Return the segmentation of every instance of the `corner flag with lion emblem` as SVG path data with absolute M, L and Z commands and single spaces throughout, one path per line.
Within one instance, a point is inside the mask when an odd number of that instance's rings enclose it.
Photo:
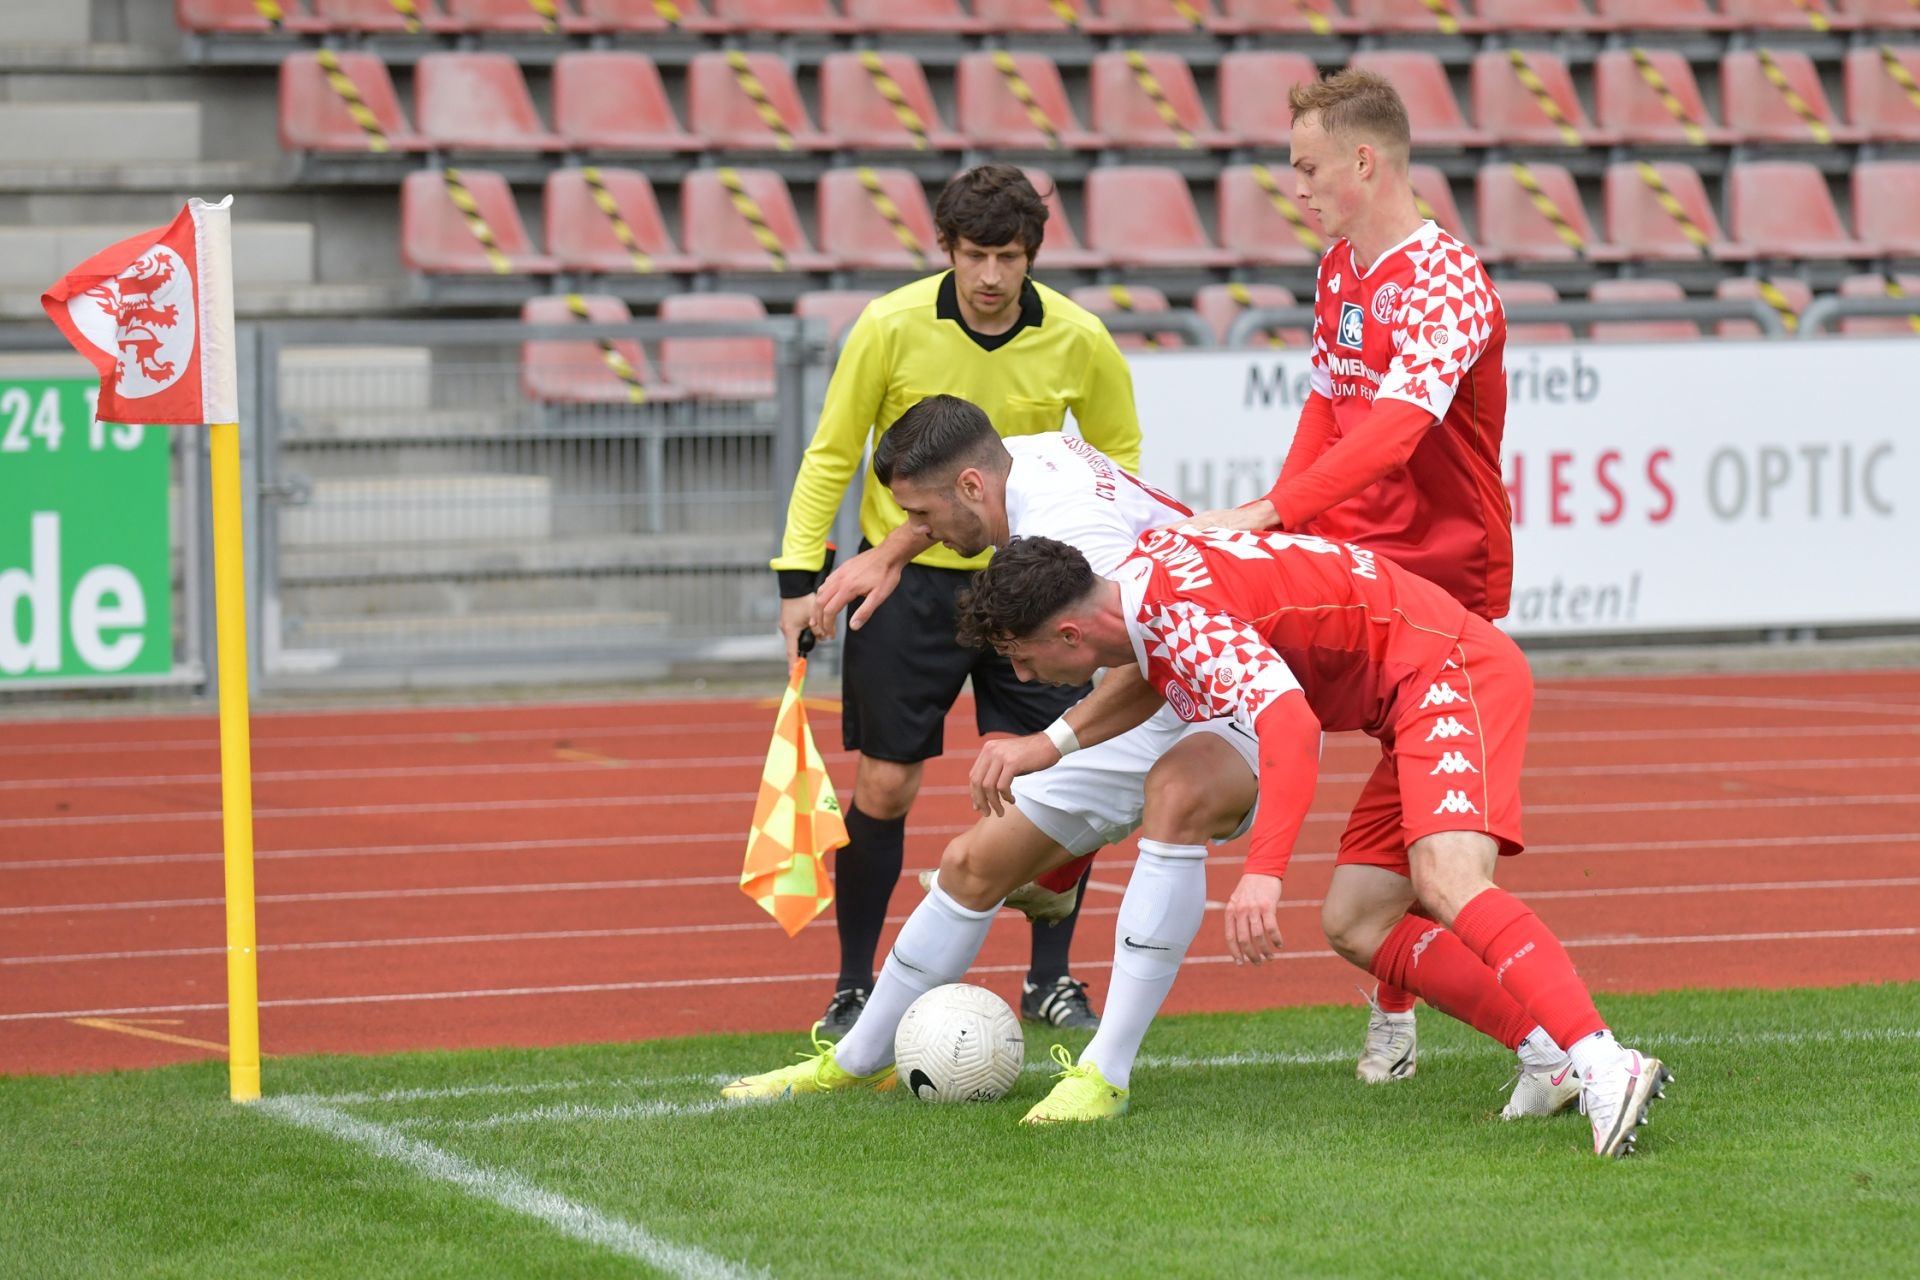
M 741 889 L 793 936 L 833 901 L 833 891 L 825 866 L 825 854 L 849 842 L 842 811 L 811 734 L 802 695 L 807 659 L 796 658 L 780 708 L 761 783 L 740 883 Z

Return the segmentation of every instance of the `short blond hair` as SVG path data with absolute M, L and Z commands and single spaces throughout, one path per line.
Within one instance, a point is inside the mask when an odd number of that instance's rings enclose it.
M 1404 163 L 1411 154 L 1410 123 L 1405 104 L 1391 82 L 1377 73 L 1347 67 L 1312 82 L 1294 85 L 1289 92 L 1288 103 L 1294 123 L 1309 114 L 1316 115 L 1320 126 L 1327 134 L 1349 141 L 1365 141 L 1394 154 Z

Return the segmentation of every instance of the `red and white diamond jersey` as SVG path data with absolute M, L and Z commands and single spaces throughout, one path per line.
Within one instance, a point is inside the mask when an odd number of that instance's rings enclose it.
M 1355 269 L 1351 242 L 1341 238 L 1323 255 L 1316 284 L 1311 387 L 1332 401 L 1337 434 L 1328 447 L 1363 423 L 1377 400 L 1401 400 L 1436 417 L 1407 462 L 1374 485 L 1308 521 L 1300 531 L 1367 547 L 1440 584 L 1478 614 L 1494 619 L 1506 613 L 1511 591 L 1511 516 L 1500 463 L 1508 394 L 1504 362 L 1506 324 L 1503 307 L 1474 252 L 1431 221 L 1382 256 L 1363 274 Z
M 1191 515 L 1191 510 L 1170 496 L 1136 478 L 1082 438 L 1053 432 L 1004 439 L 1012 458 L 1005 495 L 1010 537 L 1044 536 L 1073 546 L 1084 555 L 1096 574 L 1109 575 L 1135 550 L 1137 540 L 1147 531 Z

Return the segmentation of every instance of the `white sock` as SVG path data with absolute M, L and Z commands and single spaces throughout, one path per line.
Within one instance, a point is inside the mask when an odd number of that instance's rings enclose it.
M 1568 1054 L 1575 1068 L 1584 1079 L 1590 1077 L 1594 1071 L 1610 1066 L 1625 1053 L 1608 1029 L 1581 1038 L 1568 1048 Z
M 1557 1067 L 1568 1060 L 1568 1054 L 1546 1032 L 1543 1027 L 1536 1026 L 1523 1041 L 1517 1051 L 1521 1064 L 1529 1070 L 1549 1070 Z
M 935 987 L 958 981 L 966 973 L 984 941 L 999 905 L 980 913 L 964 907 L 943 892 L 937 879 L 927 896 L 902 925 L 860 1016 L 836 1048 L 836 1063 L 856 1076 L 870 1075 L 894 1061 L 895 1036 L 899 1022 L 915 999 Z
M 1172 986 L 1180 964 L 1200 926 L 1205 910 L 1205 847 L 1140 840 L 1139 857 L 1120 906 L 1116 927 L 1114 966 L 1099 1028 L 1079 1060 L 1097 1064 L 1107 1082 L 1118 1088 L 1127 1088 L 1133 1063 L 1146 1032 Z

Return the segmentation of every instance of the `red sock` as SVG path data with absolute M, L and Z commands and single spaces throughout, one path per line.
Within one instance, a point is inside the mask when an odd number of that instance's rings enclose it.
M 1566 1046 L 1607 1027 L 1562 945 L 1530 908 L 1499 887 L 1490 887 L 1469 901 L 1458 913 L 1451 929 L 1465 947 L 1483 960 L 1499 984 L 1559 1045 Z
M 1410 1011 L 1416 1003 L 1416 995 L 1383 978 L 1377 986 L 1374 999 L 1376 1004 L 1383 1012 L 1400 1013 Z
M 1078 883 L 1086 869 L 1091 863 L 1096 854 L 1087 854 L 1073 859 L 1064 865 L 1035 878 L 1035 883 L 1054 893 L 1070 892 Z
M 1373 958 L 1369 970 L 1381 980 L 1382 994 L 1393 984 L 1403 986 L 1426 1000 L 1429 1005 L 1475 1028 L 1509 1048 L 1515 1050 L 1537 1023 L 1494 979 L 1488 967 L 1453 934 L 1433 921 L 1410 914 L 1400 920 Z M 1407 994 L 1407 1007 L 1411 1007 L 1413 995 Z

